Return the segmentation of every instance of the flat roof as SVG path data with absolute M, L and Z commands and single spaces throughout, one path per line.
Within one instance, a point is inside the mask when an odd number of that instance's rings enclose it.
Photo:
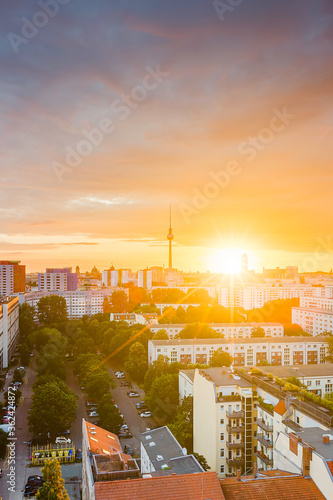
M 276 343 L 274 344 L 283 343 L 300 343 L 304 342 L 309 343 L 323 343 L 327 344 L 327 337 L 321 336 L 299 336 L 293 337 L 283 336 L 285 337 L 261 338 L 245 338 L 227 339 L 223 338 L 203 339 L 181 339 L 159 340 L 150 340 L 149 342 L 156 346 L 196 345 L 208 344 L 212 345 L 221 344 L 226 344 L 228 345 L 232 343 L 237 344 L 247 344 Z
M 310 428 L 305 428 L 301 431 L 297 432 L 293 432 L 301 438 L 303 442 L 308 444 L 315 448 L 315 451 L 322 456 L 327 460 L 333 460 L 333 431 L 326 431 L 318 427 L 308 427 Z M 323 442 L 323 435 L 330 435 L 331 437 L 329 443 L 325 444 Z
M 163 426 L 146 432 L 141 435 L 141 441 L 153 465 L 156 470 L 163 470 L 161 467 L 167 465 L 170 459 L 179 457 L 184 455 L 182 447 L 180 445 L 167 426 Z
M 333 311 L 322 309 L 313 308 L 309 307 L 294 307 L 291 309 L 307 312 L 311 312 L 318 313 L 322 314 L 333 315 Z
M 240 377 L 229 369 L 221 367 L 212 367 L 214 368 L 200 369 L 198 370 L 204 373 L 210 377 L 216 386 L 233 386 L 237 385 L 244 388 L 252 388 L 253 384 Z
M 259 367 L 260 370 L 266 373 L 270 373 L 281 378 L 285 378 L 295 376 L 299 378 L 302 377 L 333 376 L 333 363 L 325 363 L 321 364 L 302 365 L 268 366 L 270 367 L 262 366 Z

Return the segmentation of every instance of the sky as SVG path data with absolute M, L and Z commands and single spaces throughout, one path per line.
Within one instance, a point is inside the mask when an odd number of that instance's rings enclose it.
M 212 255 L 229 248 L 248 253 L 250 266 L 258 271 L 265 267 L 298 265 L 302 271 L 329 270 L 333 265 L 332 209 L 333 79 L 333 5 L 331 0 L 246 0 L 207 1 L 117 0 L 2 0 L 0 8 L 0 259 L 21 260 L 30 272 L 64 265 L 89 269 L 94 265 L 101 269 L 110 266 L 140 268 L 168 263 L 167 239 L 170 203 L 174 236 L 173 266 L 186 270 L 214 270 Z

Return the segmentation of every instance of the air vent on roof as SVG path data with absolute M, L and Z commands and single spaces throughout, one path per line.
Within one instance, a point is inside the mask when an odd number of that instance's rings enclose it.
M 156 459 L 158 460 L 156 461 L 160 461 L 163 460 L 163 456 L 161 455 L 157 455 Z
M 90 431 L 91 436 L 92 435 L 96 435 L 96 431 Z
M 152 436 L 151 435 L 147 435 L 146 438 L 146 440 L 148 440 L 152 439 Z
M 156 445 L 155 442 L 150 442 L 149 445 L 151 447 L 155 446 Z
M 232 375 L 233 379 L 236 380 L 240 380 L 240 377 L 236 375 Z
M 171 468 L 167 465 L 167 464 L 163 464 L 161 467 L 162 470 L 167 470 Z
M 89 430 L 95 430 L 95 427 L 88 427 Z

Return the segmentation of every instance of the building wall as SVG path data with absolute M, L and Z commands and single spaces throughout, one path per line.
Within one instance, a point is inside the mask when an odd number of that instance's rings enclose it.
M 333 311 L 325 310 L 314 309 L 310 307 L 306 308 L 300 308 L 292 308 L 292 322 L 301 326 L 304 331 L 314 336 L 320 335 L 326 332 L 333 333 Z
M 208 326 L 219 333 L 227 339 L 242 338 L 251 338 L 252 330 L 255 327 L 261 327 L 265 332 L 266 337 L 279 337 L 284 336 L 284 328 L 282 324 L 274 323 L 209 323 Z M 169 336 L 169 339 L 174 339 L 176 335 L 180 333 L 187 325 L 185 324 L 160 324 L 155 327 L 151 327 L 151 331 L 154 333 L 161 329 L 165 329 Z
M 146 474 L 155 471 L 155 469 L 152 463 L 146 450 L 141 442 L 140 452 L 141 462 L 141 473 L 144 474 Z
M 181 371 L 179 371 L 179 395 L 180 401 L 185 397 L 189 396 L 193 396 L 193 382 L 185 372 Z
M 19 336 L 19 300 L 17 296 L 3 303 L 0 307 L 2 308 L 2 312 L 0 312 L 0 317 L 2 316 L 0 323 L 0 331 L 1 341 L 0 347 L 2 355 L 1 356 L 1 368 L 7 368 L 12 354 L 15 349 Z
M 95 494 L 94 481 L 89 454 L 89 445 L 87 433 L 84 419 L 82 419 L 82 500 L 95 500 Z

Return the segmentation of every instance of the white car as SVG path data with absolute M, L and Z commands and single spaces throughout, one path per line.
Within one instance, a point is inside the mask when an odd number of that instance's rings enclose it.
M 56 444 L 64 444 L 71 443 L 71 439 L 69 438 L 68 438 L 61 436 L 62 437 L 57 437 L 55 441 Z
M 97 411 L 92 411 L 89 413 L 89 417 L 98 417 L 99 415 Z
M 120 373 L 116 375 L 117 380 L 118 379 L 125 378 L 125 374 L 124 373 Z
M 128 425 L 127 424 L 123 424 L 120 428 L 122 430 L 128 430 Z
M 150 411 L 146 411 L 142 413 L 141 412 L 140 417 L 146 418 L 151 417 L 151 413 Z

